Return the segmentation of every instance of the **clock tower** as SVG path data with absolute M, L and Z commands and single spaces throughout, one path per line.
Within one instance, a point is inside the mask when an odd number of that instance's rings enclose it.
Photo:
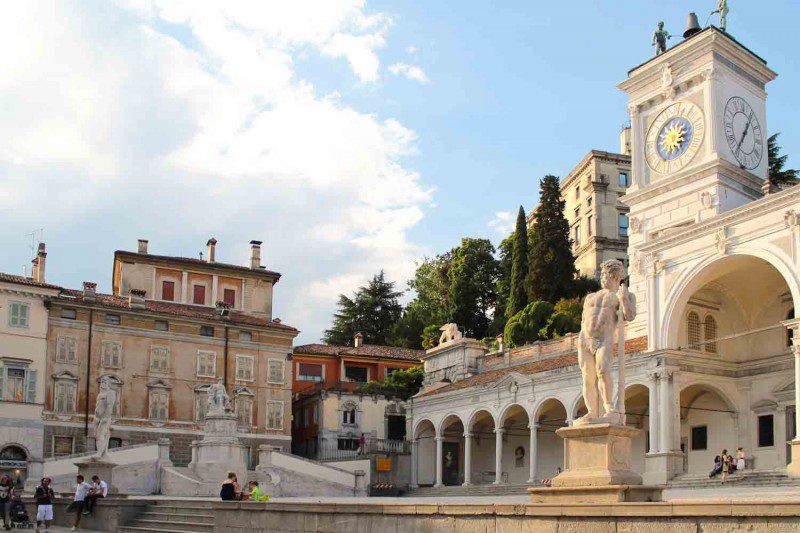
M 652 348 L 653 324 L 648 325 L 647 315 L 653 312 L 645 303 L 647 292 L 646 283 L 656 278 L 663 267 L 657 254 L 644 254 L 639 249 L 644 245 L 762 197 L 768 173 L 766 118 L 765 114 L 766 84 L 777 76 L 765 61 L 726 33 L 712 26 L 694 34 L 672 48 L 629 71 L 628 76 L 618 87 L 629 95 L 628 109 L 632 128 L 632 183 L 622 200 L 629 206 L 629 249 L 631 288 L 636 294 L 641 307 L 629 337 L 647 333 Z

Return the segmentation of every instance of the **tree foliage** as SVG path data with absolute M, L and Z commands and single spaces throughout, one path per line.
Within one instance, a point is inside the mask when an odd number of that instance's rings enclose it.
M 532 342 L 539 340 L 544 340 L 539 334 L 545 329 L 553 313 L 554 307 L 550 302 L 542 301 L 534 301 L 527 306 L 521 311 L 510 318 L 506 324 L 504 335 L 504 341 L 510 347 L 520 346 Z
M 488 239 L 463 238 L 460 246 L 452 250 L 452 264 L 449 271 L 450 285 L 450 321 L 459 325 L 468 337 L 483 338 L 488 330 L 490 313 L 497 301 L 496 282 L 498 275 L 498 265 L 494 257 L 495 249 Z
M 516 229 L 512 236 L 513 240 L 512 263 L 509 293 L 506 306 L 504 310 L 506 318 L 511 317 L 526 307 L 528 300 L 526 286 L 526 280 L 528 273 L 528 238 L 526 218 L 524 208 L 520 206 L 516 223 Z
M 798 182 L 798 170 L 792 169 L 784 169 L 788 155 L 779 155 L 782 149 L 777 141 L 780 133 L 775 133 L 768 138 L 768 178 L 771 186 L 779 188 L 796 185 Z
M 397 370 L 388 375 L 382 382 L 372 381 L 360 388 L 359 391 L 366 394 L 380 394 L 385 396 L 398 398 L 405 401 L 417 393 L 422 386 L 424 375 L 423 367 L 416 367 L 404 370 Z
M 493 337 L 503 332 L 507 319 L 505 313 L 510 291 L 513 258 L 514 238 L 515 234 L 511 234 L 501 242 L 497 249 L 499 257 L 497 262 L 498 268 L 498 276 L 495 284 L 497 295 L 497 301 L 487 335 Z

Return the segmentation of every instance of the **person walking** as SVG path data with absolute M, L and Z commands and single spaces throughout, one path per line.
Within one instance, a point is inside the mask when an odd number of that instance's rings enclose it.
M 51 524 L 53 519 L 53 501 L 55 497 L 53 489 L 50 487 L 51 479 L 47 477 L 41 479 L 41 485 L 35 489 L 34 499 L 37 505 L 36 526 L 36 532 L 40 532 L 40 526 L 44 523 L 45 529 L 45 533 L 49 533 Z
M 0 513 L 2 513 L 3 524 L 6 531 L 11 529 L 9 521 L 10 504 L 14 491 L 14 483 L 8 475 L 3 475 L 0 479 Z
M 723 484 L 726 482 L 727 476 L 730 472 L 731 468 L 731 457 L 728 453 L 727 449 L 723 449 L 721 457 L 722 461 L 722 465 L 721 480 Z
M 97 500 L 98 499 L 106 497 L 108 492 L 108 486 L 106 482 L 101 479 L 98 475 L 93 475 L 92 480 L 91 488 L 87 496 L 85 497 L 83 515 L 88 515 L 92 514 Z
M 85 482 L 84 475 L 78 475 L 76 478 L 76 488 L 73 502 L 68 509 L 68 512 L 73 512 L 76 514 L 74 523 L 70 530 L 74 531 L 77 530 L 83 513 L 86 499 L 92 487 L 89 483 Z
M 738 472 L 738 475 L 743 476 L 746 464 L 745 459 L 745 455 L 743 451 L 742 447 L 737 447 L 737 457 L 736 468 Z

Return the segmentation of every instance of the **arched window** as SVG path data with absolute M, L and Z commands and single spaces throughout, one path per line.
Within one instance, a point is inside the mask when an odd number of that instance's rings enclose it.
M 700 341 L 701 343 L 700 320 L 698 314 L 693 311 L 689 311 L 687 318 L 687 336 L 689 349 L 700 350 L 701 348 Z
M 705 317 L 704 329 L 705 351 L 709 353 L 717 354 L 717 324 L 715 318 L 710 314 Z
M 786 335 L 786 347 L 792 347 L 793 332 L 792 330 L 787 328 Z M 788 320 L 795 319 L 795 311 L 793 307 L 788 311 L 786 318 Z

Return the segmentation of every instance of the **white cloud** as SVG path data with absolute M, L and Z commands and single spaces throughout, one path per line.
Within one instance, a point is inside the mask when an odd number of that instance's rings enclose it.
M 403 76 L 409 79 L 425 84 L 429 82 L 429 79 L 423 70 L 419 66 L 402 63 L 396 63 L 389 66 L 388 69 L 391 73 L 397 76 Z
M 419 53 L 420 49 L 418 47 L 414 46 L 409 46 L 406 48 L 406 52 L 411 55 L 415 55 Z
M 495 213 L 495 218 L 488 222 L 488 226 L 493 228 L 504 237 L 515 231 L 516 221 L 516 213 L 509 211 L 500 211 Z
M 86 4 L 10 4 L 0 22 L 0 46 L 15 54 L 0 54 L 0 138 L 0 208 L 8 216 L 0 237 L 25 233 L 34 220 L 46 227 L 48 246 L 82 235 L 100 257 L 89 266 L 78 251 L 59 269 L 59 255 L 52 253 L 51 280 L 75 285 L 97 272 L 103 289 L 110 290 L 105 266 L 113 249 L 130 249 L 138 237 L 149 237 L 155 253 L 194 255 L 208 235 L 218 236 L 220 260 L 245 263 L 249 239 L 264 239 L 264 264 L 285 274 L 276 290 L 276 310 L 283 320 L 308 332 L 305 341 L 315 340 L 329 323 L 338 292 L 350 292 L 383 267 L 400 288 L 413 271 L 414 259 L 426 252 L 408 238 L 407 231 L 419 222 L 432 202 L 432 190 L 421 185 L 419 175 L 407 166 L 406 156 L 416 153 L 417 134 L 395 119 L 362 112 L 341 102 L 336 93 L 319 94 L 312 80 L 299 77 L 295 63 L 314 50 L 324 58 L 344 58 L 360 83 L 379 80 L 380 50 L 386 46 L 391 19 L 382 13 L 368 13 L 362 0 L 296 0 L 279 3 L 136 0 L 93 10 Z

